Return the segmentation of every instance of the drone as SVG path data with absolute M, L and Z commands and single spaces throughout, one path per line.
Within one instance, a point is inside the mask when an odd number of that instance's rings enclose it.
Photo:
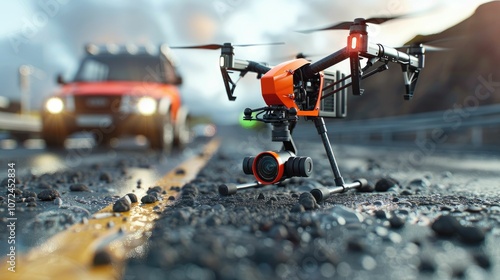
M 245 108 L 243 120 L 248 121 L 259 121 L 272 125 L 272 142 L 282 142 L 282 148 L 278 151 L 266 151 L 254 156 L 244 157 L 242 165 L 243 173 L 254 176 L 256 182 L 244 184 L 223 184 L 219 186 L 219 194 L 225 196 L 234 194 L 239 190 L 262 187 L 268 185 L 278 184 L 291 177 L 309 177 L 313 171 L 313 160 L 309 157 L 299 155 L 291 135 L 300 116 L 313 122 L 321 139 L 334 176 L 334 186 L 315 188 L 311 193 L 317 201 L 321 201 L 336 193 L 340 193 L 352 189 L 358 189 L 368 184 L 367 180 L 361 178 L 347 184 L 343 179 L 328 137 L 324 118 L 344 118 L 347 114 L 347 95 L 349 86 L 353 95 L 362 95 L 361 81 L 388 69 L 390 63 L 400 64 L 402 70 L 405 87 L 404 100 L 412 99 L 420 72 L 424 67 L 425 53 L 426 47 L 419 43 L 403 47 L 407 51 L 370 42 L 367 28 L 369 23 L 379 24 L 401 16 L 390 17 L 358 18 L 351 22 L 343 22 L 324 28 L 301 31 L 305 33 L 323 30 L 349 30 L 346 46 L 315 62 L 311 62 L 302 57 L 289 60 L 272 67 L 266 64 L 253 61 L 236 59 L 234 55 L 234 47 L 251 45 L 234 45 L 230 43 L 205 45 L 184 48 L 221 49 L 220 68 L 228 100 L 233 101 L 237 98 L 234 94 L 237 82 L 232 80 L 228 73 L 238 71 L 240 78 L 250 72 L 256 73 L 261 85 L 262 96 L 267 106 L 259 108 Z M 350 63 L 350 74 L 346 75 L 338 71 L 331 71 L 326 69 L 348 59 Z M 361 59 L 366 59 L 366 65 L 361 66 Z

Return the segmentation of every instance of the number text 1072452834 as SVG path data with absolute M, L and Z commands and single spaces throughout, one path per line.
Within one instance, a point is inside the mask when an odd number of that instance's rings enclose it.
M 7 174 L 7 202 L 8 210 L 7 227 L 9 232 L 7 242 L 9 244 L 9 248 L 7 256 L 8 268 L 10 272 L 16 272 L 16 220 L 17 222 L 15 207 L 16 209 L 16 191 L 15 193 L 16 185 L 16 167 L 14 162 L 8 163 Z

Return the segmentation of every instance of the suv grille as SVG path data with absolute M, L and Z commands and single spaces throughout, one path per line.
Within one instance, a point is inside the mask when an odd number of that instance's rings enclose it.
M 80 114 L 109 114 L 118 113 L 120 108 L 121 96 L 105 96 L 93 95 L 91 96 L 75 96 L 75 113 Z

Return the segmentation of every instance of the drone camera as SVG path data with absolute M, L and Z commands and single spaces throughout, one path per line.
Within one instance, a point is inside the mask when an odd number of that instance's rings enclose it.
M 311 157 L 296 157 L 295 154 L 289 151 L 281 151 L 277 152 L 273 151 L 265 151 L 254 157 L 245 157 L 243 161 L 243 172 L 248 175 L 253 175 L 260 184 L 272 184 L 277 183 L 291 177 L 308 177 L 312 174 L 313 168 L 313 163 Z

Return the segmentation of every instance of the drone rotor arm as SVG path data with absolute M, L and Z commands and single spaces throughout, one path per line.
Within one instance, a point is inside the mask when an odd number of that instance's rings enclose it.
M 305 78 L 312 78 L 318 73 L 336 64 L 341 62 L 346 59 L 349 58 L 349 52 L 346 46 L 344 48 L 334 53 L 333 53 L 322 59 L 309 65 L 305 66 L 304 72 Z
M 251 72 L 259 74 L 266 74 L 271 68 L 263 64 L 257 62 L 245 60 L 238 59 L 234 59 L 232 65 L 228 66 L 227 69 L 230 70 L 238 71 L 243 72 Z
M 420 71 L 424 66 L 424 58 L 425 50 L 423 46 L 415 46 L 408 49 L 408 53 L 402 52 L 394 48 L 385 46 L 380 44 L 370 44 L 368 52 L 363 56 L 370 57 L 376 56 L 380 58 L 381 61 L 392 62 L 400 64 L 402 67 L 406 92 L 403 99 L 410 100 L 413 96 Z M 378 49 L 378 51 L 372 51 Z
M 230 101 L 233 101 L 237 98 L 233 95 L 237 84 L 240 79 L 245 76 L 246 73 L 251 72 L 257 73 L 259 77 L 264 74 L 268 72 L 270 68 L 262 64 L 252 61 L 243 60 L 237 59 L 232 59 L 230 64 L 221 63 L 220 67 L 224 83 L 227 96 Z M 233 82 L 227 70 L 240 71 L 239 79 Z
M 255 72 L 256 73 L 262 75 L 266 74 L 271 68 L 262 64 L 252 61 L 248 61 L 248 65 L 246 69 L 247 70 L 251 72 Z
M 405 65 L 408 64 L 416 64 L 417 60 L 412 61 L 411 55 L 400 51 L 394 48 L 385 46 L 381 44 L 370 44 L 368 50 L 364 56 L 370 58 L 374 56 L 379 58 L 384 61 L 387 61 Z

